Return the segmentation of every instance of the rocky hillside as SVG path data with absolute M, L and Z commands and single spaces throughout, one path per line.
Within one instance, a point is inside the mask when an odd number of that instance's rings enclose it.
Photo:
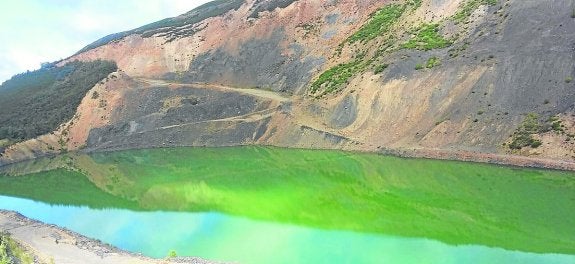
M 11 145 L 4 150 L 0 163 L 7 163 L 46 154 L 81 149 L 88 151 L 171 146 L 221 146 L 253 144 L 314 148 L 336 148 L 378 152 L 415 153 L 419 155 L 492 161 L 494 155 L 505 155 L 513 163 L 522 163 L 520 156 L 573 163 L 575 157 L 575 2 L 562 0 L 412 0 L 400 1 L 378 0 L 218 0 L 199 7 L 183 15 L 103 38 L 58 64 L 61 68 L 74 61 L 106 60 L 115 62 L 120 68 L 90 90 L 79 105 L 74 117 L 53 133 Z

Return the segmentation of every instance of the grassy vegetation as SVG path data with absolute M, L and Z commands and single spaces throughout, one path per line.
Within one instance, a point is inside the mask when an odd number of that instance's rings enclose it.
M 393 46 L 395 42 L 393 36 L 386 34 L 407 10 L 414 10 L 420 7 L 423 1 L 419 0 L 410 0 L 403 4 L 389 4 L 379 9 L 371 15 L 370 19 L 356 32 L 339 45 L 337 52 L 341 55 L 342 48 L 347 44 L 362 43 L 366 43 L 380 36 L 386 36 L 384 43 L 369 60 L 364 60 L 364 54 L 360 58 L 356 58 L 351 62 L 340 64 L 325 71 L 311 84 L 310 92 L 314 94 L 323 89 L 319 96 L 338 91 L 351 77 L 371 66 L 371 64 L 387 50 Z M 387 67 L 387 64 L 382 64 L 374 67 L 374 73 L 379 74 Z
M 459 11 L 454 15 L 450 18 L 457 23 L 465 23 L 474 11 L 482 5 L 490 5 L 490 6 L 498 4 L 498 0 L 467 0 L 459 7 Z
M 87 205 L 108 203 L 110 207 L 125 207 L 122 201 L 129 198 L 138 202 L 140 207 L 148 210 L 213 211 L 271 221 L 323 228 L 436 239 L 451 244 L 477 244 L 531 252 L 544 252 L 575 253 L 575 210 L 568 210 L 575 206 L 575 179 L 573 173 L 513 168 L 469 163 L 400 158 L 335 151 L 281 149 L 264 147 L 240 147 L 236 148 L 188 148 L 141 150 L 101 153 L 90 156 L 92 169 L 86 171 L 110 172 L 119 179 L 116 184 L 111 183 L 102 175 L 88 175 L 89 181 L 77 174 L 68 176 L 66 171 L 53 172 L 50 181 L 42 174 L 0 179 L 0 193 L 18 194 L 40 200 L 60 201 L 65 204 L 67 199 L 77 203 L 82 198 Z M 117 200 L 105 198 L 104 194 L 117 196 Z M 93 184 L 101 187 L 100 195 Z
M 317 80 L 314 81 L 311 86 L 311 93 L 315 93 L 321 89 L 323 89 L 323 94 L 326 94 L 334 92 L 341 88 L 343 84 L 347 83 L 348 79 L 361 70 L 366 66 L 361 60 L 355 60 L 345 64 L 340 64 L 322 73 Z
M 405 10 L 405 6 L 397 4 L 391 4 L 383 7 L 378 10 L 373 14 L 368 22 L 364 25 L 355 33 L 346 40 L 345 43 L 349 43 L 351 44 L 358 41 L 361 42 L 366 42 L 375 38 L 382 35 L 387 32 L 392 25 L 399 19 Z
M 6 243 L 3 242 L 3 238 L 2 240 L 0 236 L 0 264 L 11 264 L 12 260 L 10 256 L 8 254 L 7 247 Z
M 380 36 L 385 36 L 392 26 L 399 20 L 406 10 L 414 10 L 421 6 L 422 1 L 418 0 L 411 0 L 402 5 L 398 4 L 393 4 L 387 5 L 375 12 L 367 23 L 340 45 L 337 52 L 341 53 L 342 47 L 346 44 L 352 44 L 357 42 L 364 43 L 368 42 Z M 326 88 L 321 95 L 327 94 L 340 89 L 347 80 L 367 67 L 387 50 L 395 45 L 393 40 L 393 36 L 389 36 L 384 45 L 375 54 L 375 56 L 366 62 L 358 62 L 357 60 L 347 63 L 341 64 L 325 71 L 312 85 L 310 90 L 313 95 L 323 88 Z M 436 23 L 429 24 L 425 23 L 419 26 L 410 33 L 414 36 L 398 47 L 405 49 L 413 49 L 427 51 L 434 49 L 439 49 L 448 47 L 452 45 L 453 41 L 449 39 L 445 39 L 440 32 L 440 24 Z M 461 5 L 460 9 L 451 19 L 457 22 L 466 22 L 472 12 L 482 5 L 493 5 L 497 4 L 497 0 L 468 0 Z M 469 42 L 449 51 L 449 56 L 453 58 L 458 56 L 469 47 Z M 418 70 L 435 67 L 439 64 L 439 59 L 435 59 L 423 65 L 419 64 L 414 67 Z M 374 69 L 374 73 L 379 74 L 386 68 L 378 64 Z
M 411 33 L 415 36 L 400 47 L 407 49 L 412 49 L 423 50 L 428 51 L 428 50 L 444 48 L 450 46 L 452 42 L 448 40 L 443 38 L 439 33 L 439 24 L 423 24 Z
M 363 43 L 372 40 L 377 37 L 386 35 L 386 34 L 390 29 L 400 18 L 407 10 L 415 10 L 421 6 L 423 0 L 407 0 L 404 5 L 396 4 L 389 4 L 379 9 L 371 15 L 369 20 L 359 30 L 349 37 L 339 46 L 338 51 L 341 52 L 341 48 L 346 44 L 352 44 L 356 42 L 360 42 Z M 393 36 L 388 36 L 389 38 L 393 38 Z
M 115 63 L 108 61 L 98 61 L 91 62 L 75 62 L 69 63 L 62 67 L 49 67 L 16 75 L 0 85 L 0 104 L 3 108 L 0 112 L 0 140 L 7 139 L 13 142 L 29 139 L 55 130 L 61 124 L 72 118 L 82 99 L 91 88 L 109 74 L 117 69 Z
M 415 65 L 415 70 L 421 70 L 425 68 L 425 66 L 423 64 L 419 63 Z
M 28 264 L 34 264 L 34 258 L 28 253 L 14 240 L 6 233 L 2 233 L 0 236 L 0 264 L 11 264 L 15 263 Z

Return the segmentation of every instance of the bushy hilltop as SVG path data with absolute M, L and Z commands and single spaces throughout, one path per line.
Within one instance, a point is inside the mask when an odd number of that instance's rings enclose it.
M 0 104 L 3 108 L 0 112 L 0 138 L 3 142 L 0 146 L 37 137 L 55 130 L 63 123 L 71 119 L 74 115 L 78 105 L 92 87 L 117 69 L 115 62 L 95 60 L 97 61 L 83 62 L 75 61 L 59 67 L 49 64 L 38 70 L 17 75 L 6 81 L 0 86 Z
M 73 124 L 67 123 L 66 137 L 75 138 L 64 149 L 100 150 L 166 146 L 221 146 L 247 144 L 263 144 L 317 148 L 338 148 L 369 151 L 417 152 L 436 157 L 435 153 L 457 153 L 474 156 L 504 154 L 568 161 L 575 160 L 575 137 L 573 105 L 575 97 L 575 62 L 574 58 L 575 28 L 574 4 L 568 1 L 480 0 L 414 0 L 398 1 L 376 0 L 325 1 L 313 0 L 266 0 L 228 1 L 220 0 L 208 3 L 180 16 L 166 19 L 133 30 L 111 35 L 95 42 L 57 65 L 62 67 L 72 61 L 110 60 L 119 66 L 114 78 L 92 88 L 102 96 L 93 102 L 87 96 L 78 107 Z M 49 152 L 50 140 L 39 138 L 7 148 L 2 159 L 6 162 Z M 83 120 L 96 118 L 93 111 L 86 113 L 90 103 L 104 113 L 96 124 Z

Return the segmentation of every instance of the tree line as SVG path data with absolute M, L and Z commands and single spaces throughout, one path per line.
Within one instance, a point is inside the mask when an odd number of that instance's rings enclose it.
M 91 88 L 111 73 L 117 70 L 116 62 L 98 60 L 89 62 L 74 61 L 58 67 L 53 64 L 34 71 L 30 71 L 14 76 L 0 85 L 0 140 L 5 139 L 15 142 L 26 140 L 54 131 L 61 124 L 72 118 L 82 99 Z

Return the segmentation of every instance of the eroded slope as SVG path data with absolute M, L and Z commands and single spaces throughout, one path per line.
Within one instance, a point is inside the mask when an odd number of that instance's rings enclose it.
M 105 59 L 115 61 L 122 72 L 118 82 L 106 82 L 102 98 L 96 102 L 85 98 L 75 117 L 86 125 L 71 126 L 72 149 L 85 148 L 92 150 L 190 145 L 195 146 L 220 146 L 254 144 L 267 144 L 292 147 L 335 148 L 372 151 L 419 152 L 426 156 L 457 158 L 458 153 L 488 162 L 496 154 L 529 156 L 571 162 L 575 156 L 573 118 L 575 62 L 573 55 L 575 32 L 572 3 L 566 1 L 504 0 L 318 1 L 314 0 L 280 1 L 249 1 L 235 6 L 235 1 L 219 1 L 205 7 L 215 12 L 213 16 L 199 16 L 201 8 L 183 15 L 105 39 L 64 61 Z M 27 143 L 8 149 L 2 159 L 8 162 L 35 155 L 14 155 L 24 149 L 36 149 L 34 144 Z M 529 116 L 536 116 L 538 125 L 531 129 L 520 129 Z M 253 91 L 262 91 L 272 96 L 262 96 Z M 88 117 L 99 115 L 100 122 Z M 511 157 L 511 163 L 522 163 Z

